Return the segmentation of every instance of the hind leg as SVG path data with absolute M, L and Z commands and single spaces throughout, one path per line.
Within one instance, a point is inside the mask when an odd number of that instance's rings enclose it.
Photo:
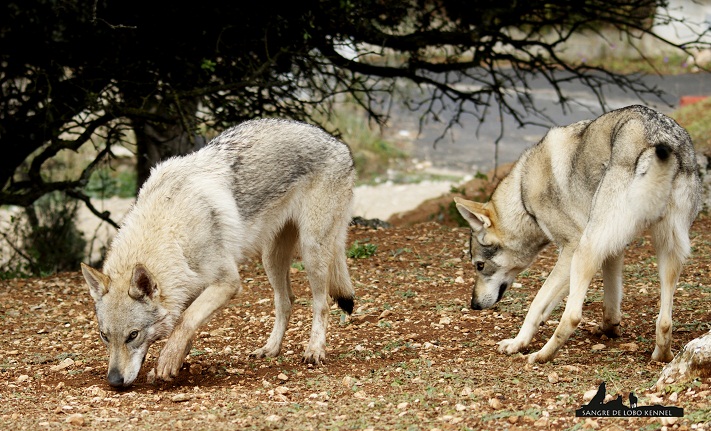
M 332 296 L 338 303 L 340 307 L 348 311 L 352 310 L 354 294 L 348 273 L 344 247 L 350 215 L 350 193 L 339 189 L 329 193 L 319 190 L 317 196 L 312 196 L 313 204 L 305 209 L 305 213 L 300 219 L 299 233 L 301 254 L 308 276 L 312 294 L 313 316 L 310 339 L 304 354 L 304 361 L 313 364 L 319 364 L 325 361 L 325 351 L 329 312 L 328 296 Z
M 674 222 L 673 220 L 664 219 L 652 228 L 652 236 L 658 259 L 658 267 L 661 287 L 660 310 L 656 323 L 656 345 L 651 358 L 656 361 L 669 362 L 674 358 L 671 349 L 672 333 L 672 313 L 673 297 L 684 261 L 690 250 L 690 243 L 687 229 L 681 226 L 681 221 Z
M 294 249 L 297 239 L 297 232 L 293 223 L 288 223 L 275 238 L 263 254 L 262 259 L 267 275 L 274 292 L 275 314 L 275 323 L 269 338 L 264 346 L 252 352 L 250 356 L 259 358 L 266 357 L 274 357 L 279 354 L 292 310 L 292 306 L 295 298 L 290 285 L 289 272 Z
M 325 347 L 329 313 L 328 296 L 329 262 L 331 258 L 329 254 L 329 249 L 313 238 L 304 238 L 301 243 L 302 258 L 306 269 L 312 294 L 312 302 L 313 314 L 311 334 L 303 359 L 307 363 L 318 365 L 325 361 Z M 322 241 L 328 238 L 321 238 Z
M 622 277 L 624 262 L 624 252 L 617 255 L 609 256 L 602 265 L 603 282 L 604 288 L 603 313 L 603 322 L 601 329 L 604 334 L 611 338 L 618 338 L 621 334 L 620 326 L 621 318 L 621 312 L 620 307 L 623 294 Z

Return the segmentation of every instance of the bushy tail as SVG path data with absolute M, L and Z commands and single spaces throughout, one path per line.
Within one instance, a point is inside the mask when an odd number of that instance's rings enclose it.
M 658 144 L 643 152 L 638 159 L 634 177 L 629 190 L 628 201 L 636 207 L 636 211 L 643 220 L 651 221 L 661 216 L 665 211 L 670 201 L 676 169 L 673 150 L 668 144 Z
M 337 303 L 339 307 L 348 314 L 352 314 L 354 306 L 354 291 L 347 269 L 346 259 L 344 254 L 342 261 L 339 259 L 335 262 L 330 269 L 329 286 L 329 294 Z

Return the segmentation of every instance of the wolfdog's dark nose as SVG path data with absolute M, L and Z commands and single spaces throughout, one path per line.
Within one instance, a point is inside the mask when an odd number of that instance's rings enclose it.
M 476 302 L 474 298 L 472 298 L 470 305 L 471 309 L 476 310 L 482 310 L 482 307 Z
M 109 371 L 108 376 L 108 378 L 107 378 L 110 385 L 114 387 L 118 387 L 123 386 L 124 380 L 122 375 L 118 369 L 113 368 Z

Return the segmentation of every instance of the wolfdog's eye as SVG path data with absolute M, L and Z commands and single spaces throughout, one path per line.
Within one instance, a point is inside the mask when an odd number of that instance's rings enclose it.
M 483 261 L 478 261 L 475 263 L 477 271 L 483 271 L 485 264 Z
M 138 335 L 138 331 L 133 330 L 129 335 L 126 340 L 127 343 L 133 341 Z
M 108 340 L 106 334 L 104 332 L 100 331 L 100 337 L 103 341 L 107 342 Z

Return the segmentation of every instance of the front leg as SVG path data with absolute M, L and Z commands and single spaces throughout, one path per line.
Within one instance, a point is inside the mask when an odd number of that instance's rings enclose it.
M 555 266 L 532 302 L 523 324 L 516 338 L 503 340 L 498 343 L 498 349 L 499 353 L 513 354 L 520 351 L 529 345 L 538 329 L 547 319 L 566 293 L 569 282 L 571 251 L 567 248 L 562 248 L 559 258 Z
M 186 356 L 189 352 L 192 340 L 198 328 L 208 321 L 212 315 L 227 304 L 233 296 L 239 292 L 240 286 L 239 277 L 237 276 L 231 282 L 220 281 L 206 288 L 192 303 L 185 311 L 163 348 L 158 359 L 156 369 L 156 377 L 168 381 L 177 376 Z
M 590 253 L 583 252 L 580 247 L 576 251 L 572 259 L 571 266 L 571 275 L 570 292 L 566 307 L 560 322 L 553 335 L 540 351 L 533 353 L 528 356 L 528 363 L 534 363 L 538 362 L 543 363 L 552 360 L 563 345 L 577 328 L 582 319 L 582 312 L 583 304 L 587 291 L 589 285 L 599 265 Z

